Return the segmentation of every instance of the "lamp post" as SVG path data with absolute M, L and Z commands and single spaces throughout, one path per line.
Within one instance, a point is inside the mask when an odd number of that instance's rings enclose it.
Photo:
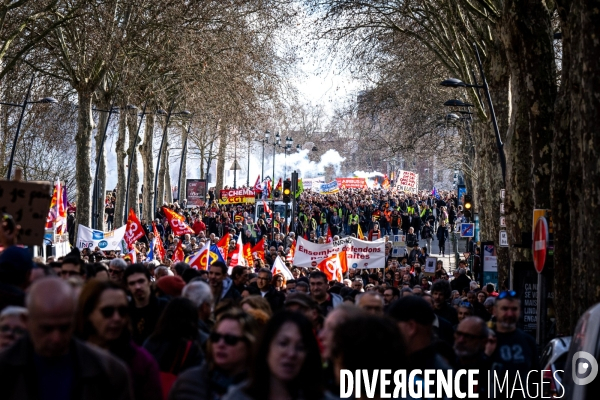
M 248 144 L 248 148 L 247 167 L 247 180 L 246 185 L 249 189 L 250 185 L 249 187 L 250 180 L 249 182 L 250 172 L 250 162 L 251 144 L 251 140 L 249 137 Z
M 182 191 L 181 185 L 182 185 L 182 174 L 184 174 L 183 168 L 184 164 L 185 157 L 187 156 L 187 144 L 189 135 L 191 131 L 192 123 L 192 119 L 191 116 L 188 127 L 186 136 L 182 146 L 182 151 L 180 163 L 180 167 L 178 177 L 178 191 L 179 203 L 181 204 L 183 199 L 181 195 Z M 185 186 L 185 181 L 183 183 Z
M 474 43 L 473 45 L 482 81 L 482 85 L 479 85 L 475 79 L 475 84 L 469 84 L 455 78 L 448 79 L 441 82 L 442 86 L 458 88 L 459 87 L 465 87 L 479 89 L 484 89 L 489 109 L 496 138 L 502 172 L 503 180 L 505 183 L 506 179 L 506 158 L 501 137 L 500 134 L 494 109 L 488 85 L 483 68 L 477 45 Z
M 279 133 L 277 133 L 274 138 L 273 143 L 273 175 L 272 180 L 273 178 L 273 183 L 275 186 L 275 155 L 276 147 L 280 145 L 281 137 Z M 274 201 L 275 203 L 275 198 L 273 194 L 272 197 L 272 207 L 271 207 L 273 214 L 271 224 L 271 240 L 274 240 L 274 230 L 275 206 Z
M 131 153 L 129 156 L 129 161 L 127 177 L 126 183 L 125 206 L 125 213 L 129 213 L 129 193 L 130 187 L 131 171 L 133 167 L 133 161 L 140 132 L 141 127 L 144 117 L 146 113 L 147 101 L 146 101 L 143 107 L 142 112 L 140 115 L 140 120 L 137 129 Z M 139 207 L 136 207 L 136 212 L 139 212 Z M 134 105 L 131 109 L 137 109 Z M 135 188 L 136 192 L 137 194 L 137 188 Z
M 286 142 L 284 150 L 285 150 L 285 158 L 284 175 L 284 179 L 286 178 L 287 174 L 287 152 L 292 148 L 293 144 L 293 139 L 290 137 L 286 137 Z
M 1 105 L 5 105 L 9 106 L 20 107 L 21 111 L 17 126 L 16 132 L 13 140 L 13 144 L 9 161 L 7 175 L 7 180 L 10 180 L 12 173 L 13 162 L 22 123 L 27 105 L 30 104 L 36 104 L 40 103 L 49 104 L 55 104 L 59 102 L 53 97 L 46 97 L 40 100 L 30 102 L 29 99 L 31 91 L 32 85 L 34 81 L 35 74 L 32 74 L 31 80 L 27 90 L 25 99 L 22 104 L 16 104 L 12 103 L 0 102 Z
M 233 165 L 234 173 L 234 189 L 237 189 L 237 136 L 236 136 L 234 144 L 234 161 Z
M 261 178 L 264 182 L 264 167 L 265 147 L 265 143 L 268 143 L 269 137 L 270 139 L 270 134 L 269 130 L 266 130 L 265 132 L 265 136 L 263 140 L 261 140 L 262 144 L 262 161 L 261 174 Z
M 172 100 L 167 114 L 164 128 L 158 155 L 157 160 L 154 183 L 153 209 L 152 213 L 155 213 L 157 208 L 157 193 L 158 179 L 161 157 L 165 142 L 168 130 L 168 126 L 172 115 L 181 115 L 188 116 L 192 114 L 188 111 L 182 111 L 177 113 L 173 113 L 172 111 L 174 103 L 174 100 Z M 159 112 L 162 110 L 159 110 L 158 114 L 162 114 L 165 112 Z

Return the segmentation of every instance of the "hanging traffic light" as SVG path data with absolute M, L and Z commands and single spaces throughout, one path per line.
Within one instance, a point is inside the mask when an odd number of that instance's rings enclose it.
M 291 195 L 292 193 L 291 188 L 291 184 L 292 182 L 288 179 L 286 179 L 283 183 L 283 202 L 288 203 L 291 201 Z
M 470 218 L 472 214 L 471 212 L 473 207 L 472 199 L 472 195 L 466 194 L 464 196 L 464 213 L 465 217 Z

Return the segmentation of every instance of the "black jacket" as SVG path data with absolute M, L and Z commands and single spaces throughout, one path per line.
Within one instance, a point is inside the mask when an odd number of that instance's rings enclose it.
M 270 285 L 267 293 L 263 296 L 269 303 L 273 312 L 274 313 L 282 309 L 285 301 L 285 295 L 283 292 L 277 291 L 274 287 Z

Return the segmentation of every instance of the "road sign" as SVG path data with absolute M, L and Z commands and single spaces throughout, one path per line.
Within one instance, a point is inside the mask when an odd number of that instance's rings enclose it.
M 470 223 L 461 223 L 460 234 L 461 232 L 461 237 L 474 237 L 475 225 L 476 224 Z
M 502 216 L 500 218 L 500 227 L 506 227 L 506 217 Z
M 507 232 L 503 230 L 498 233 L 500 233 L 499 238 L 499 247 L 509 247 L 508 243 Z
M 505 213 L 504 207 L 504 203 L 500 203 L 500 213 L 503 214 Z
M 537 221 L 535 226 L 533 246 L 533 259 L 535 268 L 538 273 L 540 273 L 543 271 L 546 258 L 547 249 L 548 231 L 548 227 L 547 222 L 545 217 L 540 217 Z

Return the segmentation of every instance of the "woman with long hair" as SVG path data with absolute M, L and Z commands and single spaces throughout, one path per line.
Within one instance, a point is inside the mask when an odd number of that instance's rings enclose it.
M 169 302 L 158 321 L 154 332 L 146 341 L 143 346 L 157 360 L 161 373 L 161 379 L 165 399 L 177 376 L 182 372 L 190 368 L 200 365 L 204 359 L 201 347 L 198 325 L 198 310 L 188 298 L 177 297 Z
M 284 278 L 283 274 L 279 273 L 277 274 L 275 274 L 272 279 L 271 284 L 275 289 L 277 291 L 282 291 L 283 289 L 284 282 Z
M 258 329 L 256 321 L 244 311 L 237 309 L 231 309 L 221 314 L 207 342 L 207 352 L 206 359 L 200 366 L 188 369 L 178 377 L 171 390 L 168 398 L 172 400 L 210 400 L 221 399 L 230 386 L 241 382 L 246 379 L 252 351 L 256 342 Z
M 322 382 L 322 363 L 318 345 L 310 322 L 303 314 L 284 311 L 274 315 L 265 328 L 260 344 L 257 349 L 250 379 L 247 383 L 234 388 L 225 396 L 223 400 L 238 400 L 301 399 L 320 400 L 324 398 Z
M 131 339 L 129 311 L 127 297 L 123 288 L 110 281 L 91 280 L 83 288 L 79 300 L 77 316 L 77 333 L 80 339 L 104 349 L 119 358 L 128 366 L 132 378 L 134 398 L 140 399 L 163 400 L 158 365 L 152 356 L 144 349 L 136 345 Z

